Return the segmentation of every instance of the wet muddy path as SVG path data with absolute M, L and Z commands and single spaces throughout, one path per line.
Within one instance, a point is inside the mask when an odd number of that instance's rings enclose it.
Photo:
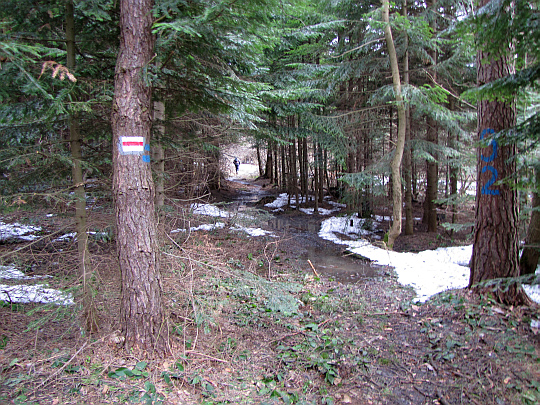
M 290 256 L 295 257 L 300 261 L 305 261 L 311 264 L 318 274 L 343 283 L 361 283 L 370 278 L 388 274 L 384 267 L 371 264 L 370 262 L 350 254 L 341 246 L 321 238 L 318 234 L 322 221 L 330 217 L 326 215 L 309 215 L 290 207 L 285 207 L 281 210 L 274 210 L 263 205 L 272 201 L 277 197 L 276 193 L 266 189 L 263 185 L 244 180 L 233 180 L 235 192 L 228 197 L 233 204 L 238 204 L 238 211 L 247 210 L 253 208 L 263 209 L 271 214 L 272 218 L 265 223 L 262 227 L 280 236 L 287 243 L 282 243 L 280 248 L 286 250 Z M 340 215 L 336 211 L 333 215 Z

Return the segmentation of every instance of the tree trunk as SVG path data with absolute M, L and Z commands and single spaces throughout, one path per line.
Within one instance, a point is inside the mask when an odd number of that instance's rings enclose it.
M 437 156 L 436 152 L 430 153 L 436 161 L 426 160 L 426 191 L 425 195 L 423 221 L 427 226 L 427 232 L 437 232 L 437 214 L 435 202 L 438 195 L 438 169 Z M 437 123 L 432 117 L 427 117 L 427 142 L 434 144 L 433 149 L 438 143 L 438 128 Z M 433 60 L 433 69 L 431 73 L 435 82 L 437 79 L 437 73 L 436 69 L 437 59 L 437 51 L 434 49 L 429 52 Z M 427 8 L 435 13 L 434 6 L 435 0 L 428 0 L 426 3 Z M 437 27 L 434 18 L 430 23 L 430 27 L 435 35 Z
M 287 170 L 286 166 L 287 162 L 286 160 L 285 145 L 280 145 L 281 165 L 280 187 L 284 190 L 287 190 L 288 185 L 287 180 Z
M 437 215 L 436 206 L 434 200 L 437 200 L 438 188 L 438 166 L 436 161 L 426 161 L 426 191 L 424 203 L 424 212 L 423 221 L 427 226 L 427 232 L 437 232 Z M 427 141 L 437 145 L 437 124 L 433 119 L 429 118 L 427 120 Z M 433 157 L 437 159 L 436 153 L 432 153 Z
M 410 107 L 407 105 L 405 112 L 406 128 L 405 141 L 406 141 L 403 158 L 403 174 L 405 185 L 404 189 L 405 221 L 405 235 L 414 235 L 414 217 L 412 203 L 412 196 L 411 183 L 412 179 L 411 175 L 412 165 L 412 157 L 410 143 L 411 136 L 410 125 Z M 403 70 L 404 82 L 406 86 L 409 85 L 410 78 L 409 73 L 409 53 L 407 49 L 404 57 Z M 408 7 L 407 0 L 404 0 L 403 5 L 403 14 L 406 18 L 408 15 Z M 408 49 L 409 38 L 407 33 L 405 33 L 405 48 Z
M 458 182 L 459 166 L 455 162 L 451 161 L 449 165 L 450 196 L 453 198 L 451 207 L 452 211 L 452 216 L 451 223 L 455 224 L 457 220 L 457 213 L 458 207 L 456 199 L 458 198 Z M 458 146 L 458 137 L 457 133 L 450 132 L 448 135 L 448 145 L 449 147 L 457 150 Z M 455 107 L 454 99 L 452 96 L 450 99 L 450 110 L 454 111 Z M 451 233 L 453 236 L 453 229 Z
M 153 351 L 159 355 L 165 353 L 167 332 L 162 306 L 160 265 L 157 246 L 154 196 L 155 190 L 149 163 L 142 151 L 132 151 L 130 145 L 139 146 L 139 137 L 143 138 L 143 144 L 148 145 L 151 132 L 151 89 L 144 84 L 143 71 L 153 56 L 154 38 L 151 32 L 152 20 L 152 0 L 120 0 L 120 23 L 121 35 L 119 52 L 115 74 L 115 94 L 112 117 L 113 141 L 113 192 L 115 201 L 117 234 L 116 239 L 117 251 L 122 281 L 122 292 L 120 318 L 126 349 L 145 354 Z
M 90 257 L 88 246 L 86 199 L 82 166 L 81 136 L 80 132 L 78 115 L 72 112 L 69 117 L 70 142 L 72 159 L 73 159 L 72 176 L 75 198 L 75 213 L 78 253 L 79 273 L 81 274 L 83 286 L 83 323 L 85 330 L 91 333 L 98 331 L 99 327 L 98 325 L 97 314 L 93 300 L 92 287 L 92 273 Z M 66 39 L 67 61 L 66 66 L 70 71 L 74 70 L 76 62 L 75 43 L 74 8 L 73 0 L 66 1 Z
M 256 148 L 257 160 L 259 172 L 259 177 L 264 177 L 265 173 L 263 167 L 260 149 L 260 141 L 257 141 Z
M 273 167 L 273 148 L 272 141 L 268 140 L 267 143 L 267 155 L 265 168 L 265 177 L 269 179 L 272 184 L 274 180 Z
M 314 184 L 313 188 L 314 200 L 314 213 L 318 215 L 319 202 L 318 198 L 319 180 L 319 169 L 320 171 L 319 162 L 319 157 L 317 144 L 315 140 L 313 140 L 314 167 Z
M 487 287 L 479 283 L 496 278 L 519 277 L 518 254 L 518 211 L 516 186 L 510 181 L 498 183 L 499 180 L 506 179 L 515 173 L 515 144 L 499 145 L 493 139 L 488 146 L 477 148 L 477 175 L 476 218 L 469 287 L 478 292 L 491 293 L 497 301 L 511 305 L 529 304 L 530 301 L 520 284 L 514 283 L 503 288 L 495 286 Z M 515 106 L 504 102 L 481 100 L 478 104 L 478 138 L 481 139 L 499 131 L 514 126 L 516 121 Z M 482 85 L 512 73 L 513 69 L 506 57 L 494 56 L 479 50 L 477 54 L 477 85 Z M 480 0 L 480 7 L 486 5 L 490 0 Z
M 532 211 L 524 248 L 519 263 L 521 275 L 534 274 L 536 270 L 540 256 L 540 195 L 537 190 L 540 185 L 540 168 L 534 167 L 536 183 L 535 184 L 535 191 L 533 192 Z
M 385 24 L 384 30 L 391 66 L 394 90 L 398 112 L 398 132 L 394 154 L 391 164 L 391 170 L 393 182 L 393 220 L 392 225 L 388 233 L 388 248 L 392 249 L 396 238 L 401 234 L 402 201 L 401 182 L 400 168 L 402 159 L 405 141 L 405 110 L 402 96 L 398 62 L 389 21 L 389 0 L 383 0 L 383 8 L 382 17 Z
M 165 188 L 164 184 L 165 180 L 165 169 L 164 150 L 161 143 L 161 139 L 158 139 L 153 148 L 152 153 L 152 159 L 154 163 L 154 168 L 156 175 L 156 189 L 155 204 L 158 209 L 164 206 L 165 202 Z M 158 132 L 160 137 L 165 134 L 165 107 L 164 103 L 160 101 L 156 101 L 154 104 L 154 122 L 156 123 Z
M 323 149 L 320 143 L 318 143 L 319 170 L 318 194 L 319 204 L 321 205 L 323 204 L 324 196 L 324 182 L 326 166 L 325 163 Z

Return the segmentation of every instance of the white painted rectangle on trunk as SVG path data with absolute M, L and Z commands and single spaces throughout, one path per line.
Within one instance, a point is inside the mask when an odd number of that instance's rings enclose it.
M 144 151 L 144 137 L 120 137 L 121 152 L 126 153 L 133 152 L 137 153 L 138 152 L 142 154 Z

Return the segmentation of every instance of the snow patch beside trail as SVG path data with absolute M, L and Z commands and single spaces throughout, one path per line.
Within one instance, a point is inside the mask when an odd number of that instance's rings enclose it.
M 468 286 L 470 271 L 468 266 L 472 253 L 472 245 L 464 246 L 441 248 L 414 253 L 389 251 L 373 245 L 365 239 L 353 240 L 342 240 L 338 234 L 365 236 L 370 232 L 362 228 L 362 219 L 353 218 L 351 227 L 351 217 L 334 217 L 323 221 L 319 233 L 320 237 L 335 243 L 348 246 L 349 250 L 354 253 L 367 258 L 379 265 L 393 266 L 401 284 L 413 287 L 417 294 L 416 301 L 424 302 L 432 296 L 446 290 L 464 288 Z M 524 289 L 533 301 L 540 303 L 540 285 L 529 286 L 524 284 Z M 540 274 L 540 268 L 536 273 Z
M 232 213 L 210 204 L 192 204 L 192 209 L 194 214 L 223 218 L 230 218 L 236 216 L 240 218 L 251 219 L 251 216 L 243 214 Z M 252 237 L 263 236 L 267 235 L 272 237 L 276 237 L 273 233 L 259 228 L 245 227 L 237 225 L 231 227 L 230 230 L 243 232 Z M 195 227 L 189 228 L 189 231 L 196 231 L 203 230 L 210 231 L 214 229 L 220 229 L 226 226 L 224 222 L 217 222 L 213 224 L 205 224 Z M 186 229 L 181 228 L 170 231 L 171 233 L 186 232 Z

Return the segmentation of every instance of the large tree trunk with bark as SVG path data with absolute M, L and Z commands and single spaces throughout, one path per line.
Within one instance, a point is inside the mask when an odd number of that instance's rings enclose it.
M 158 254 L 154 198 L 155 192 L 148 155 L 138 149 L 141 138 L 144 145 L 149 145 L 151 129 L 151 89 L 144 83 L 144 71 L 153 56 L 154 39 L 151 32 L 152 20 L 152 0 L 120 0 L 120 23 L 121 33 L 120 46 L 115 75 L 115 94 L 112 117 L 113 141 L 113 191 L 115 200 L 117 233 L 116 237 L 117 251 L 122 281 L 122 293 L 120 318 L 123 331 L 125 348 L 137 352 L 163 354 L 166 349 L 167 328 L 164 319 L 162 304 L 160 266 Z
M 486 286 L 483 282 L 498 278 L 510 278 L 519 276 L 518 255 L 518 216 L 517 193 L 515 185 L 507 178 L 515 173 L 516 166 L 514 157 L 516 150 L 515 144 L 500 145 L 493 139 L 487 146 L 477 148 L 477 175 L 476 218 L 469 287 L 478 292 L 491 293 L 496 300 L 503 303 L 516 305 L 531 303 L 520 284 L 514 282 L 509 286 Z M 516 121 L 515 106 L 505 102 L 481 100 L 478 106 L 478 136 L 480 140 L 502 130 L 514 126 Z M 477 59 L 477 81 L 479 86 L 512 73 L 512 66 L 507 58 L 488 54 L 478 50 Z M 490 0 L 480 0 L 480 6 L 487 4 Z M 508 179 L 502 183 L 498 181 L 503 179 Z

